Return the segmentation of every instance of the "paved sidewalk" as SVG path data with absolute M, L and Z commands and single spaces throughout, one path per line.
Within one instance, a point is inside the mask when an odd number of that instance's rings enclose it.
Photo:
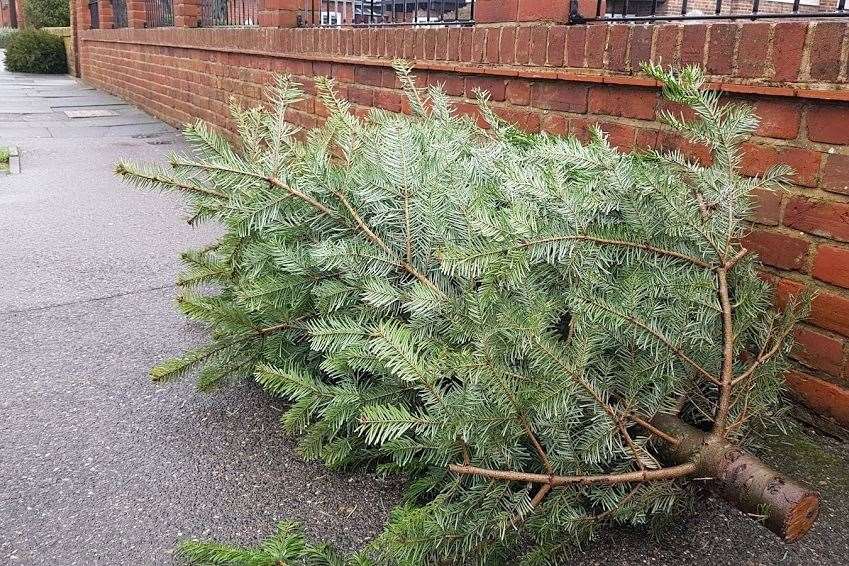
M 173 545 L 180 536 L 209 536 L 250 540 L 272 532 L 275 521 L 286 518 L 304 521 L 310 532 L 352 548 L 379 529 L 398 489 L 365 477 L 329 474 L 321 465 L 302 463 L 278 426 L 279 409 L 251 385 L 206 396 L 196 393 L 191 382 L 156 387 L 146 376 L 151 364 L 203 341 L 203 331 L 186 323 L 173 307 L 179 251 L 209 242 L 215 235 L 211 228 L 192 230 L 183 222 L 178 199 L 127 188 L 111 172 L 118 157 L 154 162 L 183 147 L 177 131 L 120 100 L 66 77 L 0 73 L 0 144 L 20 147 L 21 174 L 0 177 L 0 538 L 0 564 L 139 565 L 170 563 Z M 66 112 L 95 110 L 114 115 L 71 119 Z

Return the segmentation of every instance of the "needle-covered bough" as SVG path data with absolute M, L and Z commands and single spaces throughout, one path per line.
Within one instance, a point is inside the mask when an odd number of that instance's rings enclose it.
M 749 107 L 722 104 L 695 67 L 676 72 L 648 64 L 643 70 L 662 84 L 664 97 L 693 109 L 693 121 L 665 113 L 667 126 L 711 150 L 710 163 L 696 163 L 677 151 L 618 152 L 597 129 L 586 146 L 573 138 L 524 134 L 497 118 L 484 93 L 478 95 L 487 129 L 455 113 L 441 88 L 418 89 L 406 64 L 397 63 L 398 76 L 408 96 L 411 116 L 375 110 L 365 119 L 356 117 L 328 79 L 317 80 L 318 95 L 331 114 L 323 126 L 303 133 L 285 121 L 287 108 L 302 97 L 298 85 L 283 77 L 272 91 L 269 110 L 232 108 L 239 141 L 234 146 L 200 122 L 185 129 L 194 151 L 171 159 L 169 168 L 146 168 L 120 162 L 117 173 L 138 187 L 179 191 L 187 197 L 191 222 L 214 220 L 226 226 L 226 233 L 209 248 L 185 253 L 179 306 L 187 316 L 210 325 L 210 343 L 152 369 L 153 379 L 166 380 L 198 367 L 201 388 L 245 377 L 289 401 L 282 425 L 300 437 L 299 453 L 335 468 L 369 464 L 380 472 L 403 472 L 409 475 L 408 502 L 394 512 L 384 533 L 356 560 L 400 563 L 553 562 L 607 524 L 641 524 L 674 512 L 688 478 L 708 479 L 726 497 L 788 542 L 809 530 L 818 513 L 818 495 L 768 467 L 744 448 L 758 431 L 775 427 L 784 408 L 781 396 L 791 328 L 805 313 L 804 302 L 775 313 L 770 288 L 758 278 L 756 258 L 740 245 L 753 189 L 779 189 L 790 170 L 779 166 L 754 179 L 739 177 L 740 144 L 758 125 Z M 183 552 L 197 562 L 239 563 L 239 550 L 192 542 Z M 268 546 L 269 562 L 306 556 L 280 540 Z

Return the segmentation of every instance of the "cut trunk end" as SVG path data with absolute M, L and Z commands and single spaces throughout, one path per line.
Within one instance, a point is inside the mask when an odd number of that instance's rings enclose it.
M 720 439 L 716 439 L 670 415 L 658 415 L 651 423 L 667 433 L 682 440 L 670 450 L 670 457 L 675 463 L 696 462 L 698 476 L 713 478 L 716 489 L 740 510 L 762 521 L 766 527 L 787 542 L 794 542 L 803 537 L 813 525 L 819 514 L 819 494 L 779 473 L 745 450 Z

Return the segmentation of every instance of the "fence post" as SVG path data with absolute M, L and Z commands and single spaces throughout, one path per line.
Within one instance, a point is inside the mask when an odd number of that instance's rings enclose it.
M 191 27 L 189 28 L 199 27 L 201 16 L 201 0 L 174 0 L 174 23 L 175 27 Z
M 258 0 L 259 20 L 260 27 L 270 27 L 287 28 L 296 27 L 298 22 L 298 15 L 304 5 L 303 0 Z
M 540 21 L 559 23 L 569 22 L 570 0 L 477 0 L 475 7 L 475 19 L 477 23 L 529 22 Z
M 144 28 L 146 25 L 146 10 L 144 0 L 127 0 L 127 27 L 132 28 Z

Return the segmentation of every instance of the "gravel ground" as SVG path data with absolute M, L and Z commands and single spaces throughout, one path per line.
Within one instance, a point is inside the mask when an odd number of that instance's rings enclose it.
M 204 340 L 202 331 L 186 323 L 172 308 L 178 251 L 210 241 L 216 235 L 210 230 L 192 231 L 179 220 L 176 200 L 123 189 L 110 171 L 118 156 L 154 161 L 180 145 L 178 135 L 139 112 L 61 77 L 38 79 L 0 73 L 0 140 L 21 147 L 23 173 L 0 180 L 0 340 L 0 564 L 122 565 L 172 563 L 173 544 L 180 537 L 195 535 L 250 543 L 271 532 L 277 519 L 301 520 L 310 536 L 353 549 L 378 532 L 401 491 L 398 481 L 383 482 L 368 475 L 330 473 L 319 465 L 303 463 L 276 423 L 280 408 L 254 387 L 245 384 L 210 396 L 197 393 L 189 382 L 155 387 L 145 375 L 151 364 Z M 578 565 L 781 564 L 846 564 L 849 553 L 849 448 L 823 437 L 797 435 L 771 443 L 770 458 L 823 492 L 824 513 L 809 537 L 794 545 L 783 545 L 764 529 L 715 498 L 704 499 L 672 528 L 656 536 L 640 531 L 615 531 L 568 561 Z M 40 100 L 37 114 L 26 114 L 26 98 L 55 89 L 80 98 L 84 108 L 103 103 L 125 118 L 102 125 L 95 119 L 63 128 L 67 118 Z M 14 93 L 15 107 L 2 107 L 7 94 Z

